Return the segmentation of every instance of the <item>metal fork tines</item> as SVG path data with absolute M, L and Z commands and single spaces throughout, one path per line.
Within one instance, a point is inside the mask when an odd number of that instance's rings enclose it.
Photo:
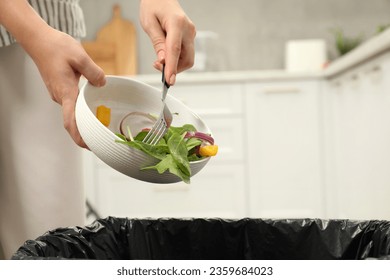
M 165 134 L 169 128 L 172 122 L 173 117 L 172 114 L 166 104 L 165 101 L 169 86 L 165 80 L 164 72 L 165 68 L 165 64 L 163 67 L 162 74 L 162 81 L 163 85 L 162 92 L 162 101 L 163 107 L 161 112 L 156 122 L 148 133 L 143 140 L 143 142 L 152 145 L 156 145 Z
M 172 122 L 173 117 L 169 109 L 165 103 L 164 104 L 163 109 L 157 121 L 152 128 L 145 137 L 143 141 L 145 143 L 152 145 L 156 145 L 166 133 Z

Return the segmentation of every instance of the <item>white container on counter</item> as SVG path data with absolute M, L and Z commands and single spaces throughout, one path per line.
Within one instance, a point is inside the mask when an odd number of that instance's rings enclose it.
M 292 40 L 287 42 L 285 48 L 285 66 L 286 70 L 291 72 L 312 71 L 317 71 L 323 69 L 327 61 L 327 57 L 326 42 L 320 39 L 309 39 L 305 40 Z
M 215 69 L 211 69 L 215 61 L 214 61 L 216 53 L 215 52 L 215 45 L 218 38 L 218 34 L 214 32 L 210 31 L 197 31 L 195 39 L 195 51 L 194 66 L 189 70 L 196 72 L 210 71 Z

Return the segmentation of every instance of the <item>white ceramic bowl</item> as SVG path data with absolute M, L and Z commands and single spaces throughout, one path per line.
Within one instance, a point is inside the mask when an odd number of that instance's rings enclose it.
M 81 87 L 76 106 L 76 120 L 79 131 L 83 139 L 93 153 L 109 166 L 122 173 L 136 179 L 147 182 L 156 183 L 170 183 L 181 182 L 180 178 L 168 172 L 161 174 L 154 170 L 139 170 L 143 167 L 153 165 L 159 161 L 141 151 L 116 142 L 120 138 L 114 134 L 118 133 L 121 120 L 129 113 L 134 112 L 141 112 L 159 115 L 162 106 L 160 90 L 146 84 L 127 77 L 113 76 L 107 76 L 107 82 L 105 86 L 99 88 L 86 83 Z M 176 113 L 173 120 L 172 126 L 181 126 L 185 124 L 192 124 L 196 127 L 198 131 L 211 134 L 210 130 L 204 122 L 191 110 L 176 98 L 168 94 L 166 102 L 172 113 Z M 96 108 L 101 105 L 111 108 L 111 121 L 109 126 L 105 127 L 96 117 Z M 209 158 L 190 163 L 191 171 L 193 176 L 199 172 L 208 162 Z M 132 131 L 135 136 L 139 131 Z

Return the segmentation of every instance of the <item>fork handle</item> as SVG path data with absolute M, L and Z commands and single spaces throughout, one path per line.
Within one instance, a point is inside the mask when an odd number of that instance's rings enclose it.
M 169 88 L 171 86 L 166 82 L 165 75 L 165 64 L 163 64 L 162 75 L 163 90 L 162 91 L 162 101 L 164 102 L 165 99 Z

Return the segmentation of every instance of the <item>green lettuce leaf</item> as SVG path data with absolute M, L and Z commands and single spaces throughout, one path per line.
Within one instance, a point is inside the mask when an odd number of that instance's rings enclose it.
M 121 140 L 116 140 L 116 142 L 127 145 L 136 149 L 140 150 L 157 159 L 160 160 L 156 165 L 144 167 L 140 170 L 145 170 L 154 169 L 161 174 L 167 171 L 177 176 L 186 183 L 190 183 L 191 171 L 189 162 L 201 159 L 194 152 L 195 148 L 201 144 L 201 140 L 194 138 L 185 138 L 185 134 L 188 132 L 196 132 L 196 129 L 193 125 L 187 124 L 181 127 L 170 127 L 165 136 L 161 139 L 157 145 L 150 145 L 142 142 L 148 131 L 143 131 L 136 135 L 133 141 L 127 140 L 125 136 L 118 134 Z
M 157 164 L 156 165 L 143 168 L 140 170 L 148 170 L 152 169 L 156 170 L 161 174 L 168 170 L 171 173 L 177 176 L 184 182 L 188 184 L 190 183 L 190 177 L 189 175 L 184 173 L 178 166 L 172 156 L 173 155 L 168 154 L 166 157 Z

